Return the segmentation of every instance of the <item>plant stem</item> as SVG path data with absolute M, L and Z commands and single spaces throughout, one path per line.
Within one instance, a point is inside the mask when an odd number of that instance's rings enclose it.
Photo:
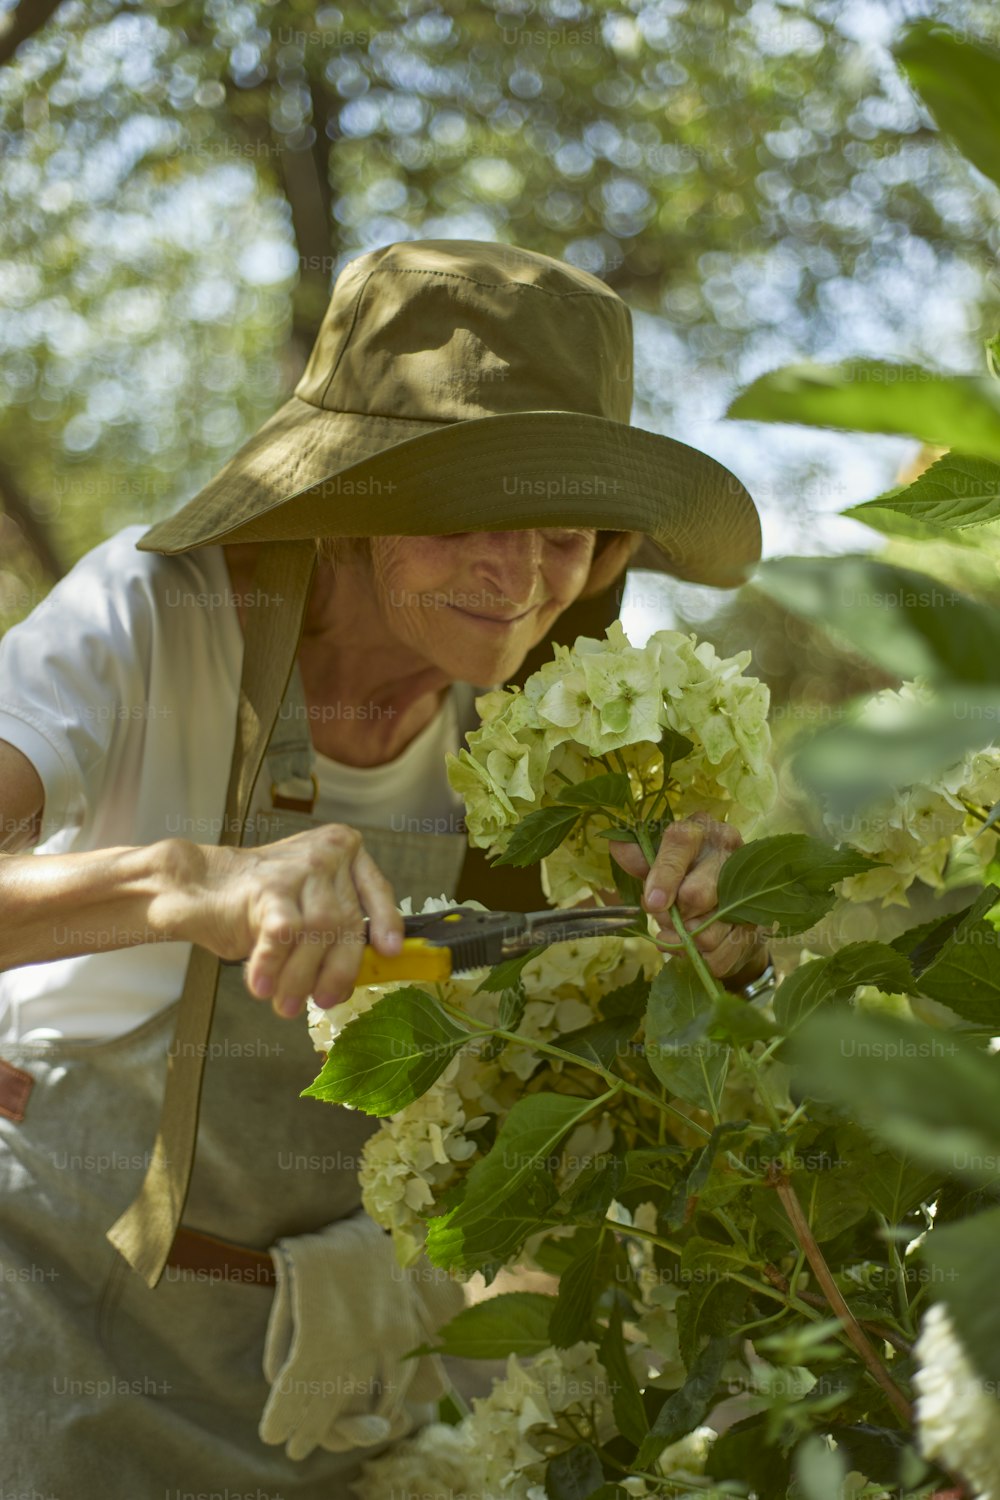
M 686 954 L 689 958 L 709 997 L 714 1002 L 723 995 L 723 988 L 712 976 L 685 926 L 675 903 L 669 909 L 670 918 L 680 938 Z
M 616 1091 L 623 1091 L 643 1100 L 654 1107 L 658 1112 L 668 1111 L 710 1140 L 711 1133 L 680 1110 L 662 1102 L 642 1088 L 631 1084 L 600 1065 L 577 1054 L 570 1053 L 534 1038 L 527 1038 L 480 1021 L 461 1009 L 442 999 L 439 994 L 438 1002 L 446 1012 L 456 1020 L 475 1027 L 479 1032 L 494 1035 L 508 1042 L 523 1046 L 573 1065 L 582 1067 L 597 1074 Z
M 913 1356 L 913 1346 L 895 1330 L 881 1323 L 866 1319 L 859 1319 L 859 1326 L 888 1343 L 908 1358 Z M 787 1279 L 776 1267 L 768 1265 L 764 1269 L 764 1273 L 775 1287 L 780 1290 L 788 1289 L 797 1282 L 800 1267 L 797 1267 Z M 808 1291 L 797 1291 L 795 1295 L 812 1306 L 824 1312 L 830 1311 L 830 1305 L 826 1298 Z
M 871 1375 L 884 1392 L 892 1407 L 908 1427 L 912 1427 L 913 1415 L 911 1406 L 893 1380 L 840 1292 L 804 1214 L 794 1189 L 783 1167 L 773 1162 L 768 1175 L 770 1184 L 775 1187 L 797 1239 L 832 1309 L 839 1318 L 849 1339 Z
M 885 1234 L 889 1249 L 889 1255 L 897 1281 L 897 1300 L 901 1322 L 911 1335 L 914 1331 L 907 1291 L 904 1269 L 895 1237 L 891 1234 L 888 1220 L 880 1213 L 878 1217 Z
M 656 1474 L 623 1463 L 604 1451 L 603 1458 L 628 1478 L 642 1478 L 657 1484 L 657 1493 L 664 1494 L 679 1491 L 704 1491 L 709 1494 L 719 1494 L 718 1487 L 713 1481 L 685 1474 L 683 1480 L 668 1475 Z
M 748 1049 L 741 1046 L 736 1049 L 740 1058 L 744 1065 L 753 1076 L 754 1085 L 772 1128 L 779 1132 L 782 1128 L 782 1123 L 761 1073 L 757 1059 L 753 1058 Z
M 738 1282 L 756 1293 L 782 1303 L 786 1309 L 790 1308 L 813 1321 L 820 1321 L 819 1313 L 800 1301 L 797 1295 L 788 1290 L 783 1293 L 765 1282 L 757 1281 L 738 1272 L 727 1270 L 724 1274 L 725 1278 Z M 682 1253 L 681 1248 L 649 1231 L 643 1230 L 633 1226 L 625 1226 L 612 1221 L 615 1231 L 629 1237 L 636 1237 L 657 1245 L 680 1257 Z

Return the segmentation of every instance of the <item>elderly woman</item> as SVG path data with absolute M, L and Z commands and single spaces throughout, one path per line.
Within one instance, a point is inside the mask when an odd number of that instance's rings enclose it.
M 644 538 L 652 563 L 680 577 L 733 587 L 760 555 L 756 512 L 741 485 L 703 454 L 631 426 L 631 326 L 627 306 L 598 279 L 541 254 L 477 242 L 412 241 L 358 257 L 339 276 L 322 330 L 296 393 L 193 501 L 149 531 L 130 526 L 90 552 L 0 647 L 0 1161 L 4 1479 L 84 1500 L 165 1490 L 344 1497 L 364 1458 L 432 1414 L 444 1386 L 439 1360 L 401 1360 L 456 1309 L 454 1284 L 399 1272 L 387 1237 L 359 1211 L 358 1156 L 376 1121 L 298 1096 L 317 1070 L 301 1012 L 308 996 L 329 1007 L 352 992 L 366 939 L 390 957 L 403 938 L 399 897 L 453 896 L 468 847 L 443 758 L 475 724 L 474 696 L 511 679 L 575 602 L 609 589 Z M 651 871 L 633 845 L 611 846 L 622 866 L 645 878 L 645 905 L 659 918 L 675 899 L 685 918 L 712 912 L 720 866 L 740 836 L 701 815 L 668 828 Z M 716 923 L 697 937 L 711 971 L 738 991 L 768 962 L 757 928 Z

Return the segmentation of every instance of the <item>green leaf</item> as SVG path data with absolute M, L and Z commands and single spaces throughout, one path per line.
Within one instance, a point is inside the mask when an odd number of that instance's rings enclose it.
M 740 1322 L 749 1294 L 748 1289 L 740 1283 L 722 1279 L 711 1280 L 706 1278 L 689 1284 L 676 1303 L 678 1350 L 686 1366 L 691 1363 L 703 1339 L 726 1334 Z
M 891 1224 L 899 1224 L 908 1212 L 929 1198 L 940 1184 L 940 1175 L 915 1164 L 905 1156 L 887 1148 L 869 1149 L 864 1162 L 863 1182 L 871 1206 Z M 851 1150 L 852 1165 L 857 1165 L 857 1153 Z
M 328 1054 L 320 1075 L 300 1095 L 346 1105 L 383 1118 L 392 1115 L 427 1092 L 455 1055 L 471 1038 L 471 1033 L 455 1024 L 434 998 L 421 989 L 409 986 L 382 997 L 371 1009 L 355 1018 L 343 1031 Z
M 773 1004 L 776 1021 L 787 1032 L 794 1030 L 817 1009 L 829 1004 L 849 999 L 859 985 L 873 985 L 887 993 L 912 993 L 915 983 L 909 965 L 903 956 L 888 945 L 875 942 L 861 942 L 847 945 L 832 955 L 808 961 L 789 974 L 776 991 Z
M 607 1328 L 599 1348 L 599 1359 L 611 1382 L 613 1414 L 620 1433 L 637 1446 L 641 1445 L 649 1430 L 645 1409 L 634 1372 L 628 1361 L 622 1331 L 622 1314 L 619 1300 L 616 1296 L 612 1304 Z
M 938 542 L 942 540 L 942 533 L 940 528 L 917 519 L 914 515 L 903 511 L 893 510 L 873 500 L 848 507 L 840 512 L 841 516 L 859 521 L 884 536 L 919 541 Z M 948 532 L 946 539 L 948 546 L 975 550 L 981 547 L 981 540 L 971 528 L 967 530 L 955 529 Z M 888 492 L 885 498 L 903 494 L 908 486 L 901 485 Z
M 548 1462 L 545 1475 L 545 1493 L 549 1500 L 590 1500 L 604 1485 L 604 1475 L 597 1452 L 590 1444 L 580 1443 Z
M 644 885 L 642 880 L 626 871 L 622 867 L 612 855 L 610 859 L 611 872 L 615 888 L 623 904 L 630 906 L 641 906 L 644 890 Z
M 989 1389 L 995 1392 L 1000 1381 L 1000 1300 L 997 1296 L 997 1246 L 1000 1241 L 1000 1208 L 996 1207 L 953 1224 L 936 1226 L 927 1234 L 920 1247 L 921 1258 L 931 1267 L 934 1298 L 945 1303 L 961 1340 L 978 1373 L 990 1383 Z
M 601 1229 L 595 1229 L 591 1242 L 585 1244 L 582 1250 L 561 1276 L 556 1306 L 550 1324 L 551 1341 L 556 1348 L 564 1348 L 591 1336 L 596 1303 L 613 1275 L 619 1248 L 613 1238 Z
M 639 844 L 639 836 L 634 827 L 620 824 L 613 824 L 606 828 L 595 831 L 595 836 L 611 841 Z
M 720 920 L 766 924 L 779 922 L 778 935 L 784 936 L 802 932 L 819 921 L 834 904 L 832 886 L 849 875 L 860 873 L 872 867 L 872 861 L 852 850 L 836 850 L 819 840 L 795 833 L 754 840 L 735 850 L 723 864 L 718 883 L 717 906 Z
M 734 995 L 727 994 L 716 999 L 706 1034 L 710 1039 L 744 1045 L 754 1040 L 767 1040 L 778 1034 L 778 1029 L 756 1005 Z
M 1000 519 L 1000 464 L 987 460 L 949 453 L 940 458 L 908 486 L 898 486 L 873 500 L 854 506 L 844 513 L 864 522 L 866 512 L 872 509 L 889 510 L 911 517 L 933 531 L 944 532 L 980 525 Z
M 575 826 L 580 816 L 579 810 L 573 807 L 553 806 L 539 809 L 527 815 L 515 828 L 505 851 L 491 862 L 490 868 L 507 865 L 522 867 L 535 863 L 553 852 L 564 840 Z
M 1000 185 L 1000 54 L 980 41 L 966 38 L 939 24 L 923 20 L 910 28 L 893 52 L 940 127 L 978 169 Z
M 927 704 L 902 701 L 880 705 L 878 722 L 858 722 L 857 717 L 867 700 L 858 699 L 847 706 L 844 720 L 819 730 L 794 754 L 791 768 L 796 779 L 811 792 L 825 795 L 830 811 L 848 815 L 885 793 L 940 774 L 941 768 L 955 763 L 965 752 L 993 743 L 1000 711 L 1000 690 L 959 684 L 938 689 L 936 701 Z
M 571 786 L 564 786 L 558 793 L 557 801 L 582 808 L 612 806 L 627 807 L 631 801 L 631 788 L 628 776 L 623 773 L 605 773 Z
M 481 1271 L 489 1284 L 502 1268 L 515 1257 L 529 1237 L 547 1228 L 554 1228 L 561 1222 L 554 1214 L 557 1192 L 547 1169 L 539 1168 L 529 1174 L 497 1207 L 492 1216 L 479 1215 L 470 1222 L 460 1224 L 457 1247 L 454 1235 L 443 1234 L 435 1228 L 464 1207 L 464 1197 L 456 1203 L 445 1195 L 444 1211 L 429 1220 L 426 1253 L 433 1264 L 466 1272 Z M 462 1193 L 468 1184 L 459 1182 L 453 1186 Z M 442 1254 L 453 1255 L 453 1259 L 441 1259 Z
M 794 1462 L 800 1490 L 805 1500 L 843 1500 L 844 1487 L 847 1471 L 842 1455 L 838 1451 L 830 1449 L 820 1436 L 811 1433 L 795 1450 Z
M 560 1048 L 610 1071 L 623 1054 L 630 1055 L 632 1050 L 629 1044 L 639 1025 L 640 1019 L 634 1015 L 603 1019 L 563 1035 L 557 1039 Z
M 498 1010 L 498 1026 L 503 1030 L 511 1032 L 516 1030 L 522 1018 L 527 1001 L 527 995 L 523 985 L 519 982 L 516 987 L 503 989 Z
M 814 1014 L 791 1042 L 797 1071 L 808 1089 L 832 1096 L 855 1111 L 861 1123 L 892 1148 L 944 1174 L 992 1184 L 997 1182 L 1000 1159 L 1000 1096 L 997 1062 L 954 1031 L 942 1031 L 882 1014 L 858 1014 L 838 1010 Z
M 537 1094 L 518 1099 L 510 1110 L 488 1155 L 477 1161 L 468 1174 L 463 1202 L 446 1214 L 435 1217 L 429 1221 L 426 1252 L 433 1263 L 449 1268 L 476 1269 L 469 1259 L 480 1254 L 483 1245 L 489 1243 L 492 1225 L 496 1234 L 498 1254 L 507 1253 L 531 1205 L 518 1199 L 516 1212 L 510 1215 L 511 1203 L 521 1189 L 545 1179 L 544 1166 L 566 1132 L 592 1111 L 594 1100 L 565 1095 Z M 506 1211 L 513 1221 L 502 1235 L 499 1221 Z M 550 1186 L 550 1205 L 556 1191 Z
M 681 1280 L 687 1282 L 707 1281 L 711 1282 L 727 1278 L 731 1272 L 743 1272 L 748 1264 L 747 1258 L 737 1246 L 723 1243 L 695 1235 L 685 1242 L 681 1256 Z
M 675 957 L 665 964 L 652 981 L 645 1025 L 645 1056 L 657 1078 L 671 1093 L 715 1114 L 719 1108 L 729 1060 L 729 1046 L 691 1035 L 700 1027 L 703 1033 L 714 1008 L 687 957 Z
M 750 1122 L 743 1120 L 724 1122 L 714 1128 L 707 1143 L 690 1156 L 688 1168 L 682 1179 L 675 1183 L 670 1198 L 660 1209 L 661 1216 L 668 1229 L 680 1228 L 690 1217 L 693 1206 L 708 1180 L 718 1152 L 722 1148 L 725 1137 L 741 1135 Z
M 626 1177 L 623 1190 L 628 1191 L 632 1188 L 650 1186 L 661 1188 L 671 1185 L 676 1181 L 680 1166 L 686 1155 L 683 1148 L 677 1145 L 665 1145 L 654 1147 L 631 1149 L 625 1155 Z
M 1000 460 L 1000 386 L 988 376 L 938 374 L 924 367 L 856 358 L 835 364 L 797 363 L 766 374 L 737 396 L 725 415 L 731 418 L 804 424 L 817 427 L 914 436 L 934 445 L 956 449 L 965 454 Z
M 658 745 L 664 761 L 664 776 L 667 777 L 674 764 L 687 757 L 694 749 L 693 741 L 676 730 L 668 726 L 664 730 Z
M 685 1383 L 663 1403 L 636 1457 L 635 1468 L 648 1470 L 657 1460 L 662 1450 L 699 1426 L 711 1408 L 729 1348 L 729 1337 L 712 1337 L 691 1365 Z
M 914 976 L 918 978 L 923 971 L 937 956 L 947 939 L 962 923 L 977 905 L 976 901 L 960 910 L 944 917 L 933 917 L 927 921 L 898 935 L 889 946 L 907 957 Z
M 849 1471 L 854 1470 L 865 1475 L 869 1480 L 903 1491 L 913 1487 L 904 1483 L 901 1470 L 905 1455 L 916 1456 L 913 1448 L 907 1444 L 905 1435 L 897 1430 L 858 1423 L 849 1425 L 830 1424 L 826 1430 L 836 1441 L 838 1450 L 843 1453 Z
M 601 1016 L 607 1019 L 614 1019 L 620 1017 L 635 1017 L 637 1021 L 644 1015 L 648 1002 L 650 983 L 642 973 L 625 983 L 607 992 L 601 999 L 598 1006 Z
M 518 987 L 521 973 L 527 963 L 544 951 L 546 945 L 541 944 L 522 954 L 507 960 L 493 967 L 488 975 L 477 987 L 475 993 L 486 992 L 495 992 Z
M 994 608 L 977 602 L 927 574 L 860 555 L 846 554 L 835 557 L 796 557 L 765 560 L 756 571 L 752 586 L 787 610 L 828 630 L 858 653 L 903 679 L 923 676 L 937 682 L 996 685 L 1000 680 L 1000 621 Z M 1000 404 L 1000 383 L 992 383 Z
M 497 1360 L 506 1359 L 509 1353 L 528 1358 L 550 1346 L 549 1325 L 555 1303 L 555 1297 L 534 1292 L 513 1292 L 498 1295 L 468 1306 L 454 1316 L 436 1335 L 437 1342 L 429 1346 L 440 1353 L 460 1358 Z
M 705 1468 L 706 1475 L 717 1480 L 739 1480 L 749 1485 L 760 1500 L 786 1500 L 791 1472 L 791 1457 L 782 1448 L 768 1442 L 768 1415 L 764 1413 L 736 1422 L 710 1446 Z
M 1000 901 L 1000 889 L 991 885 L 985 889 L 966 916 L 946 938 L 935 958 L 919 975 L 920 992 L 948 1006 L 966 1021 L 991 1029 L 1000 1029 L 1000 933 L 984 916 Z
M 612 1199 L 617 1197 L 623 1186 L 626 1175 L 625 1157 L 613 1155 L 609 1159 L 594 1158 L 583 1167 L 556 1204 L 556 1210 L 578 1224 L 591 1218 L 603 1222 Z
M 790 1182 L 798 1197 L 817 1242 L 823 1244 L 835 1238 L 845 1230 L 862 1221 L 870 1212 L 870 1206 L 863 1181 L 848 1167 L 835 1167 L 827 1170 L 815 1171 L 800 1170 L 790 1173 Z M 795 1236 L 778 1197 L 769 1187 L 752 1190 L 750 1196 L 751 1206 L 762 1226 L 780 1232 L 788 1241 L 790 1246 L 796 1246 Z

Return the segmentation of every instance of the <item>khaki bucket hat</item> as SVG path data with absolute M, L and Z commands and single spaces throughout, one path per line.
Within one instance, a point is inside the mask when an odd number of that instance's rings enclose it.
M 688 580 L 723 587 L 737 586 L 760 557 L 760 528 L 754 504 L 743 485 L 720 463 L 683 443 L 629 425 L 633 394 L 633 338 L 629 306 L 599 278 L 548 256 L 507 245 L 457 240 L 419 240 L 390 245 L 355 258 L 341 272 L 308 365 L 292 395 L 195 497 L 143 535 L 138 548 L 175 554 L 208 544 L 571 525 L 640 533 L 650 538 L 640 563 Z
M 632 534 L 632 564 L 726 589 L 743 583 L 761 555 L 758 514 L 746 489 L 725 467 L 691 446 L 629 425 L 633 391 L 631 311 L 599 278 L 548 256 L 507 245 L 460 240 L 413 240 L 359 255 L 339 275 L 314 349 L 294 393 L 196 496 L 141 536 L 138 549 L 174 555 L 212 544 L 259 543 L 252 596 L 262 602 L 248 611 L 236 731 L 220 844 L 238 844 L 266 750 L 294 666 L 317 558 L 316 540 L 325 537 L 416 535 L 569 526 Z M 145 1179 L 136 1199 L 108 1231 L 108 1238 L 151 1287 L 158 1284 L 183 1213 L 194 1159 L 202 1078 L 219 974 L 219 958 L 194 945 L 187 970 L 168 1067 L 161 1120 Z

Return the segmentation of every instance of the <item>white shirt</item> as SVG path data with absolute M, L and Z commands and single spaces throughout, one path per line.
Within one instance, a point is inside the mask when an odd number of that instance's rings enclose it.
M 234 741 L 244 643 L 223 549 L 217 544 L 175 557 L 135 550 L 146 527 L 142 524 L 126 527 L 85 555 L 34 610 L 0 640 L 0 736 L 31 760 L 45 788 L 45 805 L 37 855 L 148 845 L 176 835 L 218 845 Z M 192 944 L 157 942 L 23 966 L 0 973 L 0 1042 L 53 1036 L 107 1038 L 126 1033 L 180 996 Z M 370 768 L 350 767 L 317 754 L 319 793 L 314 812 L 325 820 L 411 829 L 414 806 L 421 807 L 421 831 L 454 831 L 463 805 L 446 780 L 445 750 L 458 751 L 462 729 L 454 685 L 441 711 L 392 763 Z M 270 805 L 266 764 L 254 790 L 249 814 Z M 63 925 L 67 946 L 74 941 L 72 923 Z

